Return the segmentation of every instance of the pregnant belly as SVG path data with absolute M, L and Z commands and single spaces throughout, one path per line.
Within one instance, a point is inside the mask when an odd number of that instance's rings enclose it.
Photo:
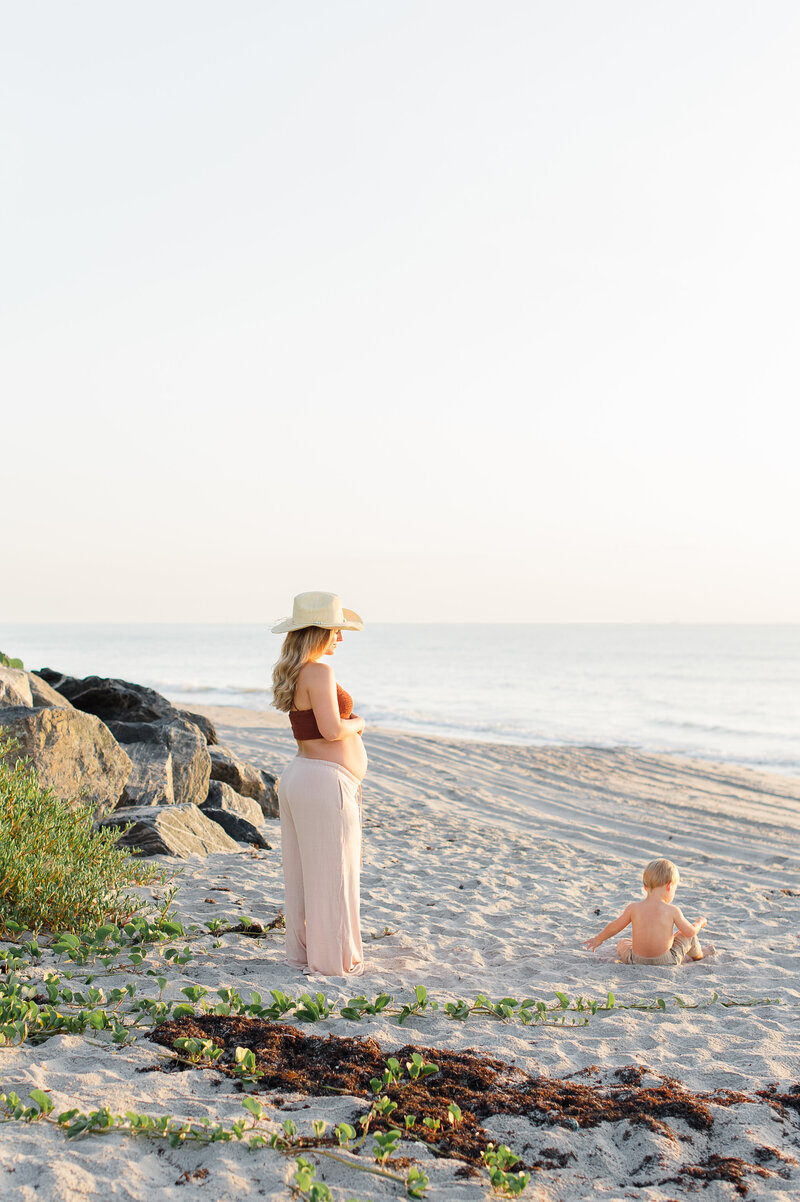
M 342 740 L 331 743 L 322 739 L 307 740 L 298 742 L 298 753 L 309 758 L 335 762 L 348 770 L 359 780 L 364 779 L 369 761 L 360 735 L 354 735 Z

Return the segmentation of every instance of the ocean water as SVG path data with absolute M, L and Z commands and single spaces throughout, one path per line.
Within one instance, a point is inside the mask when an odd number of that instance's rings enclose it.
M 354 695 L 357 710 L 371 725 L 490 742 L 633 747 L 735 762 L 800 776 L 800 626 L 580 625 L 377 625 L 346 635 L 334 658 L 338 680 Z M 231 704 L 269 709 L 271 669 L 281 641 L 260 625 L 0 625 L 0 648 L 34 669 L 46 666 L 71 674 L 118 676 L 151 686 L 180 704 Z

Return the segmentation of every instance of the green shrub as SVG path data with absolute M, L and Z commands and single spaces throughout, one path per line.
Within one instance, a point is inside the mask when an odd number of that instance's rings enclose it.
M 82 802 L 67 804 L 50 789 L 39 784 L 34 766 L 27 760 L 14 761 L 17 745 L 5 737 L 0 740 L 0 937 L 15 929 L 6 925 L 11 922 L 28 931 L 44 930 L 82 934 L 110 921 L 119 926 L 147 906 L 142 899 L 128 892 L 131 886 L 146 884 L 162 875 L 154 866 L 135 861 L 114 845 L 121 833 L 119 828 L 94 830 L 94 805 Z
M 11 658 L 0 651 L 0 666 L 19 669 L 23 669 L 24 667 L 23 662 L 17 658 Z

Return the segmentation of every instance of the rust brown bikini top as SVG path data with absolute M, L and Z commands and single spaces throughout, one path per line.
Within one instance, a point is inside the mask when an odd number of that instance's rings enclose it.
M 322 738 L 313 709 L 300 710 L 291 708 L 289 715 L 293 734 L 296 740 L 302 741 Z M 353 710 L 353 699 L 337 682 L 337 699 L 340 717 L 346 719 L 351 717 Z

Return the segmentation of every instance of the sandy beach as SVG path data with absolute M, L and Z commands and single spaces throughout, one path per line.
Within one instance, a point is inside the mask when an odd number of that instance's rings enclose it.
M 623 1118 L 588 1126 L 502 1113 L 482 1120 L 492 1139 L 507 1144 L 533 1169 L 525 1197 L 538 1200 L 593 1198 L 670 1199 L 700 1191 L 707 1198 L 795 1199 L 800 1191 L 800 1111 L 757 1092 L 787 1093 L 800 1082 L 800 780 L 732 766 L 623 750 L 485 745 L 367 730 L 370 765 L 363 792 L 362 924 L 368 966 L 357 982 L 306 977 L 284 966 L 279 928 L 256 940 L 232 932 L 193 941 L 194 959 L 169 971 L 166 1000 L 192 985 L 293 995 L 319 990 L 338 1004 L 360 993 L 407 1000 L 421 984 L 440 1005 L 404 1022 L 384 1013 L 349 1022 L 338 1013 L 303 1029 L 304 1035 L 369 1036 L 389 1055 L 406 1043 L 487 1054 L 532 1076 L 574 1081 L 619 1092 L 626 1082 L 656 1088 L 665 1077 L 701 1095 L 730 1090 L 705 1101 L 713 1121 L 701 1130 L 677 1114 L 654 1126 Z M 20 1201 L 289 1198 L 296 1157 L 233 1143 L 175 1147 L 113 1133 L 69 1142 L 52 1126 L 13 1123 L 0 1127 L 0 1197 Z M 105 1032 L 57 1036 L 39 1045 L 2 1050 L 2 1090 L 48 1090 L 57 1110 L 99 1107 L 229 1123 L 243 1115 L 238 1084 L 211 1068 L 181 1072 L 149 1071 L 168 1054 L 142 1032 L 133 1043 L 115 1048 Z M 675 861 L 683 876 L 676 900 L 690 919 L 705 913 L 715 957 L 673 969 L 625 966 L 616 961 L 613 939 L 593 955 L 581 945 L 639 892 L 643 863 L 663 854 Z M 252 918 L 267 928 L 282 908 L 279 823 L 265 827 L 271 849 L 163 863 L 177 872 L 176 914 L 186 926 Z M 617 1002 L 580 1025 L 535 1026 L 473 1014 L 463 1023 L 444 1013 L 444 1003 L 477 997 L 555 1000 L 556 994 Z M 227 707 L 206 709 L 223 744 L 259 767 L 280 774 L 295 750 L 283 717 Z M 457 1202 L 494 1196 L 486 1172 L 464 1174 L 462 1163 L 407 1140 L 396 1154 L 425 1169 L 433 1202 Z M 403 1198 L 402 1185 L 358 1170 L 375 1163 L 367 1147 L 338 1161 L 306 1153 L 337 1200 Z M 267 1092 L 256 1094 L 277 1124 L 291 1118 L 310 1135 L 313 1121 L 350 1122 L 370 1104 L 362 1098 Z M 104 978 L 100 967 L 93 984 L 110 988 L 129 978 Z M 49 952 L 34 971 L 41 977 L 56 966 Z M 136 984 L 156 993 L 152 978 L 139 976 Z

